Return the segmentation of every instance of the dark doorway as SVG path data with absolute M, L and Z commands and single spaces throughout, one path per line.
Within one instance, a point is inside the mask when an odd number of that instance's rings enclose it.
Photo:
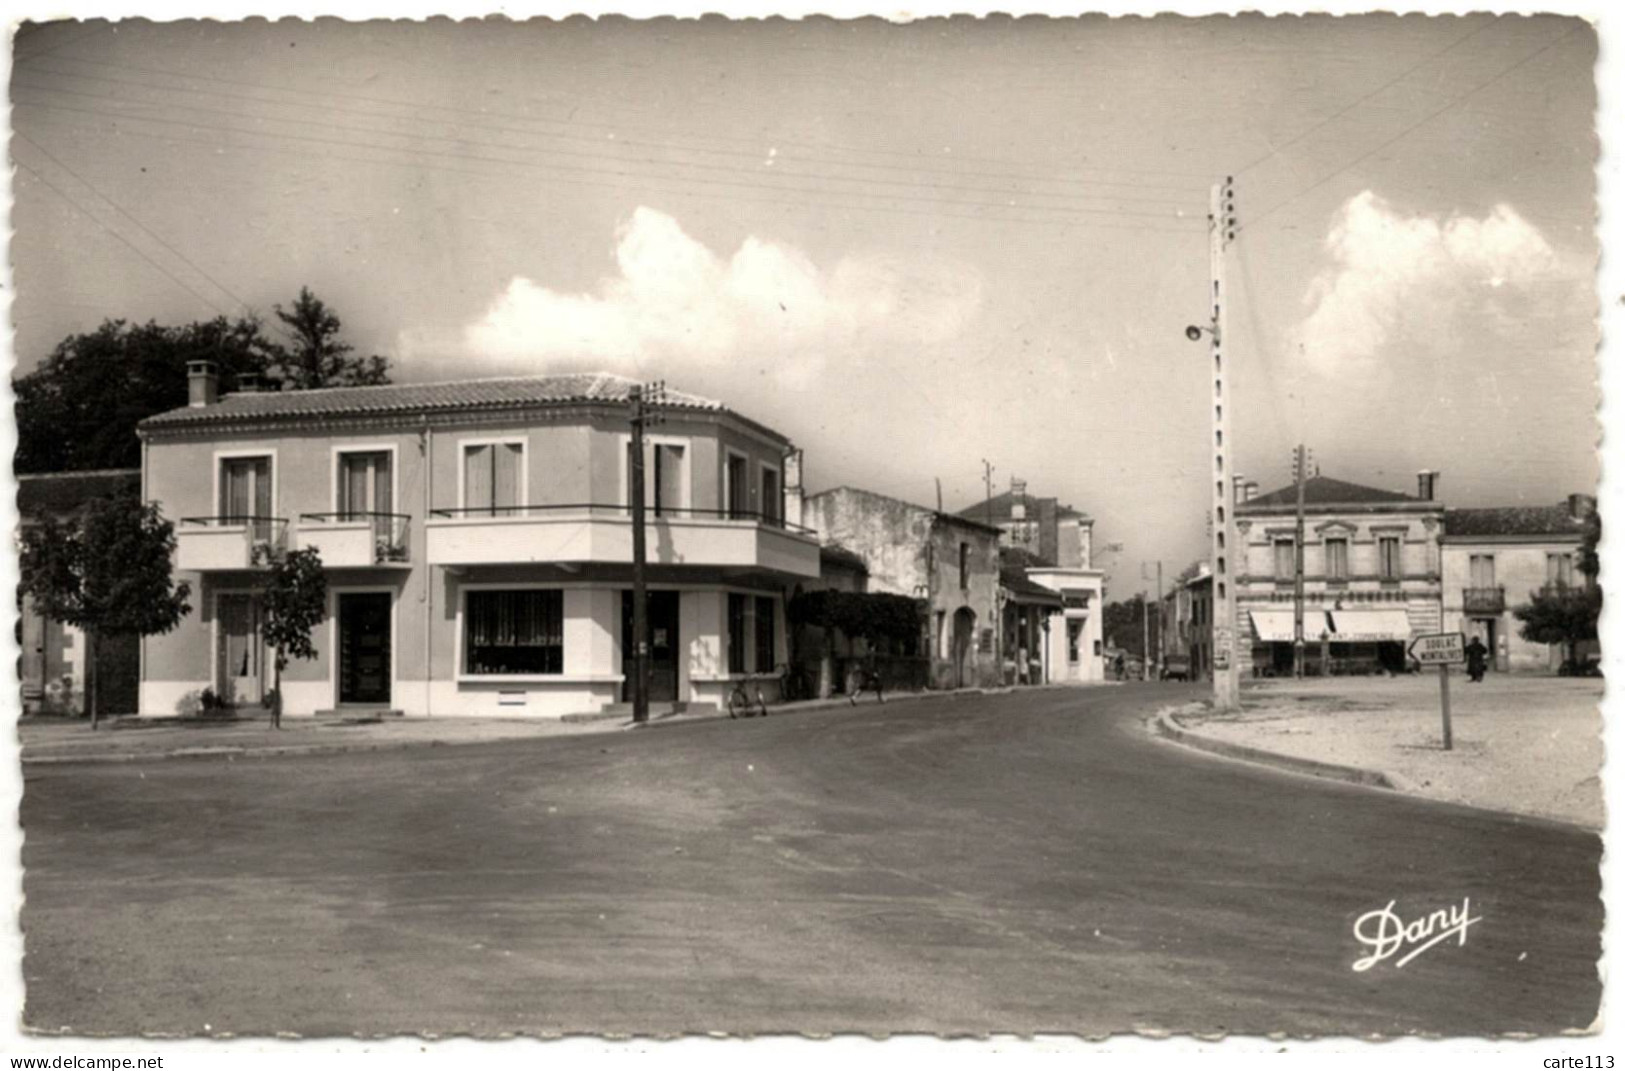
M 388 592 L 371 593 L 341 593 L 338 597 L 338 627 L 339 703 L 373 704 L 388 703 L 391 699 L 391 596 Z
M 674 702 L 678 697 L 678 632 L 680 592 L 663 590 L 647 592 L 650 644 L 651 685 L 649 698 L 651 702 Z M 631 701 L 636 670 L 633 628 L 633 592 L 625 589 L 622 600 L 623 616 L 622 644 L 624 681 L 622 691 L 622 701 Z
M 961 688 L 969 686 L 972 678 L 970 661 L 974 650 L 976 615 L 969 607 L 962 607 L 955 611 L 953 622 L 952 657 L 954 681 L 954 687 Z

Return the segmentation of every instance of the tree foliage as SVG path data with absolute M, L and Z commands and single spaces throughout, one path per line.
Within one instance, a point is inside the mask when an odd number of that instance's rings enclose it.
M 849 637 L 863 639 L 873 644 L 885 638 L 902 643 L 919 636 L 921 628 L 921 609 L 918 601 L 905 596 L 886 593 L 865 593 L 820 590 L 800 593 L 793 597 L 787 607 L 787 617 L 791 623 L 839 630 Z
M 1597 639 L 1597 626 L 1602 603 L 1601 589 L 1592 583 L 1576 587 L 1550 587 L 1531 592 L 1529 603 L 1513 610 L 1520 623 L 1519 635 L 1528 642 L 1563 645 L 1567 661 L 1572 665 L 1576 660 L 1578 643 Z
M 31 598 L 44 616 L 83 629 L 91 649 L 86 672 L 86 705 L 95 728 L 99 714 L 94 685 L 94 646 L 98 636 L 116 633 L 150 635 L 171 631 L 190 610 L 188 583 L 173 581 L 171 566 L 175 540 L 173 525 L 163 518 L 156 505 L 119 497 L 92 499 L 77 516 L 64 522 L 49 518 L 21 534 L 20 589 Z
M 378 355 L 365 358 L 353 356 L 354 347 L 342 341 L 339 334 L 342 324 L 338 316 L 307 288 L 302 288 L 291 308 L 275 305 L 275 315 L 284 326 L 288 341 L 271 343 L 272 360 L 281 379 L 290 389 L 311 389 L 331 387 L 381 385 L 389 382 L 388 359 Z
M 1102 620 L 1103 634 L 1108 645 L 1117 647 L 1135 656 L 1144 658 L 1146 654 L 1145 645 L 1146 633 L 1150 633 L 1152 653 L 1158 652 L 1160 617 L 1160 608 L 1146 599 L 1143 593 L 1137 593 L 1130 599 L 1107 603 Z
M 135 433 L 136 425 L 147 416 L 186 405 L 188 397 L 187 362 L 208 359 L 218 366 L 223 389 L 234 389 L 238 377 L 245 372 L 266 373 L 268 366 L 268 340 L 256 318 L 217 319 L 175 327 L 108 320 L 94 331 L 65 338 L 36 370 L 14 380 L 18 444 L 13 464 L 19 474 L 135 467 L 140 464 L 140 445 Z
M 315 547 L 282 552 L 262 544 L 255 551 L 256 564 L 264 565 L 262 604 L 262 633 L 265 643 L 273 649 L 275 675 L 272 710 L 273 725 L 279 727 L 282 708 L 281 675 L 290 658 L 311 659 L 318 653 L 313 640 L 313 630 L 326 618 L 327 586 L 319 552 Z

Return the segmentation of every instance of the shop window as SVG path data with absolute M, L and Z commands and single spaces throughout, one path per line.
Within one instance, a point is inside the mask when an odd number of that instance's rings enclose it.
M 741 674 L 746 672 L 746 596 L 738 593 L 728 593 L 728 670 L 730 674 Z
M 766 673 L 773 671 L 776 666 L 775 602 L 772 597 L 758 596 L 755 600 L 755 672 Z
M 560 674 L 563 670 L 563 593 L 559 590 L 530 589 L 524 590 L 482 590 L 466 592 L 464 611 L 465 673 L 474 675 Z

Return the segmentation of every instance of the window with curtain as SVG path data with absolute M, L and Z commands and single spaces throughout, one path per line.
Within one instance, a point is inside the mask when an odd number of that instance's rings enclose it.
M 755 600 L 755 671 L 759 673 L 770 673 L 777 667 L 776 656 L 775 601 L 772 597 L 758 596 Z
M 1495 586 L 1495 564 L 1493 555 L 1474 554 L 1469 557 L 1470 586 L 1474 588 L 1490 588 Z
M 1348 568 L 1348 540 L 1344 538 L 1329 538 L 1325 540 L 1326 575 L 1329 580 L 1347 580 L 1349 575 Z
M 271 493 L 271 462 L 268 456 L 221 459 L 221 467 L 219 512 L 222 519 L 246 524 L 249 518 L 269 518 L 272 512 Z
M 391 473 L 391 455 L 388 451 L 343 453 L 339 457 L 338 489 L 337 504 L 341 520 L 362 519 L 361 515 L 393 512 Z
M 464 509 L 469 512 L 487 512 L 493 515 L 513 514 L 522 503 L 520 484 L 523 450 L 522 443 L 487 443 L 464 446 Z
M 1402 578 L 1402 563 L 1401 540 L 1396 536 L 1385 536 L 1378 539 L 1380 580 L 1396 581 Z
M 732 674 L 740 674 L 746 672 L 746 596 L 736 593 L 728 593 L 728 671 Z
M 563 672 L 563 628 L 562 591 L 556 590 L 493 590 L 468 591 L 465 596 L 464 619 L 465 672 L 472 675 L 558 674 Z

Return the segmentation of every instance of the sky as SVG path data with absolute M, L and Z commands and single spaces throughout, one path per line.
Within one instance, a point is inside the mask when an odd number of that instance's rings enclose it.
M 1206 319 L 1208 187 L 1234 175 L 1239 233 L 1226 262 L 1234 467 L 1269 490 L 1287 483 L 1292 447 L 1306 442 L 1324 475 L 1412 492 L 1418 468 L 1442 470 L 1441 495 L 1452 506 L 1548 503 L 1597 484 L 1595 33 L 1578 18 L 1480 16 L 805 22 L 53 23 L 18 34 L 11 83 L 15 360 L 26 373 L 64 337 L 111 318 L 172 323 L 272 309 L 308 285 L 341 315 L 349 342 L 392 359 L 397 381 L 602 369 L 669 381 L 781 430 L 805 450 L 809 491 L 848 483 L 927 504 L 963 509 L 1016 478 L 1091 515 L 1114 597 L 1146 587 L 1206 554 L 1208 351 L 1183 332 Z

